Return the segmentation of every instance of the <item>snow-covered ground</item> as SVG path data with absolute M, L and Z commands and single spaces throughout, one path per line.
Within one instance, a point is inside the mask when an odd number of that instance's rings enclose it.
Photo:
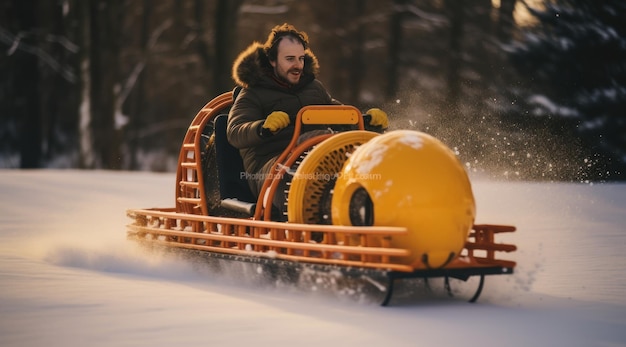
M 34 171 L 0 170 L 0 346 L 325 346 L 626 346 L 626 184 L 507 183 L 475 178 L 473 185 L 478 207 L 478 223 L 514 224 L 519 230 L 501 240 L 518 244 L 519 252 L 502 256 L 519 262 L 515 275 L 488 277 L 480 302 L 473 304 L 436 295 L 400 298 L 387 307 L 334 295 L 284 286 L 263 286 L 244 280 L 241 273 L 217 275 L 171 254 L 150 253 L 125 238 L 126 208 L 173 207 L 174 174 L 87 171 Z

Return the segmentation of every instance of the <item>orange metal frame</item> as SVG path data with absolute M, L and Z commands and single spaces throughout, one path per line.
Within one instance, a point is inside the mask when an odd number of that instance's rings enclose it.
M 282 177 L 298 158 L 302 153 L 331 136 L 332 134 L 321 135 L 308 139 L 297 145 L 303 124 L 339 124 L 356 125 L 358 130 L 364 130 L 364 122 L 362 117 L 360 111 L 353 106 L 343 105 L 311 105 L 301 109 L 297 115 L 294 127 L 294 133 L 289 144 L 275 162 L 270 172 L 275 173 L 270 178 L 265 181 L 261 189 L 261 193 L 257 201 L 254 219 L 261 220 L 271 220 L 271 208 L 264 209 L 266 201 L 270 206 L 280 182 Z M 320 116 L 327 113 L 332 110 L 335 118 Z
M 406 234 L 408 229 L 397 227 L 362 227 L 300 224 L 209 216 L 202 216 L 178 213 L 173 209 L 145 209 L 143 210 L 129 210 L 128 214 L 135 222 L 128 226 L 129 235 L 156 243 L 174 247 L 242 256 L 258 256 L 293 261 L 406 272 L 418 270 L 428 270 L 423 266 L 414 268 L 402 262 L 402 258 L 410 254 L 410 250 L 401 248 L 392 248 L 389 243 L 392 237 Z M 515 231 L 515 227 L 492 225 L 475 225 L 465 246 L 467 252 L 445 267 L 451 269 L 493 267 L 514 268 L 515 262 L 495 258 L 495 251 L 512 252 L 517 248 L 513 245 L 497 244 L 493 241 L 496 233 Z M 323 243 L 312 242 L 311 233 L 323 233 Z M 345 240 L 350 237 L 350 246 Z M 358 244 L 354 245 L 354 240 L 358 240 Z M 485 255 L 478 255 L 481 250 Z
M 270 221 L 270 209 L 263 209 L 263 196 L 259 198 L 253 219 L 243 219 L 209 216 L 203 187 L 205 182 L 201 173 L 201 138 L 203 130 L 209 121 L 232 105 L 232 92 L 227 92 L 210 101 L 196 115 L 185 136 L 181 147 L 176 178 L 176 206 L 171 208 L 137 209 L 127 211 L 128 216 L 135 221 L 127 227 L 129 236 L 169 246 L 232 255 L 276 258 L 282 260 L 396 271 L 406 273 L 421 270 L 402 263 L 402 258 L 410 254 L 411 250 L 390 247 L 390 238 L 408 233 L 407 228 L 389 227 L 361 227 L 326 225 L 316 225 L 276 222 Z M 511 252 L 517 250 L 515 245 L 495 243 L 495 234 L 515 231 L 515 227 L 483 224 L 474 225 L 461 256 L 446 266 L 445 269 L 475 269 L 501 267 L 511 270 L 516 264 L 512 261 L 496 259 L 496 252 Z M 273 171 L 279 173 L 265 182 L 262 191 L 268 190 L 268 203 L 278 187 L 278 177 L 286 171 L 303 152 L 332 135 L 316 136 L 296 146 L 303 122 L 310 125 L 308 118 L 302 121 L 303 110 L 298 115 L 292 140 L 287 148 L 276 161 Z M 309 108 L 316 112 L 333 108 L 350 112 L 359 110 L 351 106 L 317 106 Z M 310 239 L 313 232 L 323 234 L 322 243 L 316 243 Z M 355 122 L 359 129 L 365 129 L 360 113 Z
M 176 212 L 201 215 L 207 215 L 208 211 L 204 188 L 204 179 L 201 173 L 202 168 L 201 159 L 201 148 L 200 148 L 202 132 L 209 121 L 232 105 L 233 92 L 226 92 L 215 98 L 208 103 L 197 113 L 187 131 L 183 141 L 179 155 L 176 182 L 176 189 L 175 193 L 176 201 Z

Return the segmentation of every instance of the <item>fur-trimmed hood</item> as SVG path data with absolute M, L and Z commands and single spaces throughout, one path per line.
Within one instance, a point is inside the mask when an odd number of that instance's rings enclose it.
M 247 88 L 257 85 L 268 79 L 273 73 L 273 68 L 270 63 L 268 58 L 263 49 L 263 45 L 258 42 L 254 42 L 247 48 L 241 52 L 233 64 L 232 71 L 232 77 L 237 85 Z M 305 52 L 303 74 L 299 84 L 311 81 L 317 77 L 319 70 L 319 64 L 317 58 L 308 48 Z

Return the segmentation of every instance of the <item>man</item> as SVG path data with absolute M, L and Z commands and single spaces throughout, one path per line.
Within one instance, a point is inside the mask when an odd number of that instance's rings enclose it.
M 338 104 L 328 93 L 321 82 L 316 78 L 319 68 L 317 59 L 310 49 L 307 35 L 287 23 L 273 28 L 264 45 L 256 41 L 240 54 L 233 64 L 233 79 L 242 88 L 229 113 L 227 135 L 229 142 L 240 151 L 252 192 L 258 196 L 264 181 L 274 162 L 290 142 L 294 130 L 293 123 L 297 114 L 302 107 L 309 105 Z M 388 122 L 387 115 L 379 109 L 371 109 L 367 113 L 371 115 L 370 126 L 386 129 Z

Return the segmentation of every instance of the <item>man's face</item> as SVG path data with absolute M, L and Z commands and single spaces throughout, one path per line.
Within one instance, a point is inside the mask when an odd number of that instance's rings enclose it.
M 274 68 L 275 75 L 293 85 L 297 84 L 302 74 L 302 71 L 304 67 L 304 59 L 305 53 L 303 45 L 298 41 L 289 37 L 285 37 L 279 42 L 277 52 L 277 61 L 269 61 Z

